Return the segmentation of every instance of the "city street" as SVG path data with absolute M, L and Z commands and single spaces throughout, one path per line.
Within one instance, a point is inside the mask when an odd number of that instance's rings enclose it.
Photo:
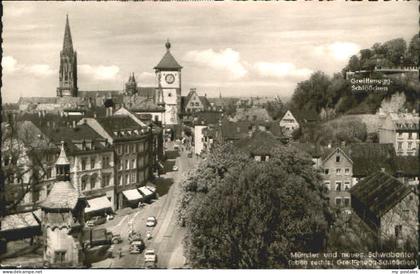
M 144 252 L 137 254 L 129 254 L 129 248 L 128 235 L 131 224 L 135 231 L 140 232 L 146 245 L 145 249 L 153 249 L 157 255 L 157 268 L 182 268 L 185 263 L 185 259 L 183 255 L 183 246 L 184 230 L 176 222 L 176 209 L 178 200 L 181 194 L 181 183 L 190 169 L 197 164 L 196 158 L 188 158 L 186 152 L 180 152 L 180 156 L 175 159 L 175 164 L 178 168 L 178 171 L 170 171 L 163 175 L 156 182 L 156 186 L 160 183 L 167 184 L 172 181 L 167 194 L 160 197 L 155 201 L 140 209 L 135 209 L 127 215 L 120 217 L 102 226 L 116 234 L 120 234 L 124 242 L 113 246 L 114 258 L 103 261 L 93 264 L 92 268 L 99 267 L 111 267 L 116 268 L 120 267 L 129 268 L 138 268 L 144 266 Z M 152 228 L 146 227 L 146 219 L 151 216 L 157 217 L 157 225 Z M 147 231 L 152 231 L 152 239 L 148 240 L 146 238 Z M 118 254 L 121 247 L 122 253 L 121 259 Z

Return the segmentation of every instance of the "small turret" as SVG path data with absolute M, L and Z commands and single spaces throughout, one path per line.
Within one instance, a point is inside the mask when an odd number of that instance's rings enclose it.
M 61 144 L 61 149 L 60 154 L 57 160 L 55 165 L 56 167 L 57 181 L 70 181 L 70 164 L 67 158 L 64 146 L 64 141 L 62 141 Z

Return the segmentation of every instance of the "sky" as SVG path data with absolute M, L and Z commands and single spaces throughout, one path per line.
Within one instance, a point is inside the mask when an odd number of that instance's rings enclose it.
M 278 96 L 286 98 L 291 96 L 298 82 L 308 79 L 311 74 L 319 69 L 330 75 L 341 70 L 347 62 L 349 57 L 364 48 L 368 48 L 377 42 L 383 42 L 400 37 L 408 41 L 418 32 L 418 1 L 360 2 L 309 2 L 305 1 L 293 2 L 95 2 L 3 2 L 3 19 L 2 94 L 3 102 L 16 102 L 19 97 L 43 96 L 48 97 L 55 96 L 58 82 L 59 56 L 63 41 L 66 13 L 69 18 L 74 47 L 78 57 L 78 90 L 121 90 L 133 71 L 140 86 L 155 86 L 154 68 L 165 53 L 165 43 L 168 38 L 172 44 L 171 52 L 182 67 L 182 95 L 186 95 L 190 88 L 196 88 L 199 94 L 211 97 L 221 96 Z

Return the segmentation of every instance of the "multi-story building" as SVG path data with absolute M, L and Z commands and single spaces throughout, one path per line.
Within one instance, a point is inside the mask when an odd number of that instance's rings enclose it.
M 389 113 L 382 125 L 379 129 L 379 143 L 388 143 L 393 144 L 396 152 L 398 156 L 413 156 L 418 155 L 420 138 L 419 135 L 419 117 L 417 113 Z
M 158 91 L 156 102 L 159 104 L 164 104 L 165 110 L 165 120 L 162 124 L 169 125 L 174 125 L 178 124 L 178 120 L 181 109 L 181 70 L 182 68 L 170 52 L 171 44 L 168 40 L 165 45 L 167 51 L 159 63 L 154 67 L 157 81 Z
M 349 208 L 351 203 L 350 195 L 349 191 L 352 186 L 353 162 L 349 155 L 348 151 L 344 148 L 338 147 L 336 148 L 327 150 L 322 159 L 322 173 L 324 185 L 328 189 L 328 193 L 330 205 L 335 206 L 341 208 Z
M 58 144 L 64 140 L 71 168 L 70 173 L 71 181 L 75 189 L 85 196 L 88 200 L 89 205 L 86 210 L 93 214 L 102 214 L 116 208 L 116 202 L 114 188 L 115 173 L 114 172 L 114 154 L 111 145 L 106 138 L 104 138 L 86 124 L 80 124 L 73 128 L 62 127 L 50 128 L 40 128 L 51 141 Z M 55 170 L 51 167 L 47 167 L 47 173 L 49 177 L 55 178 Z M 102 200 L 101 207 L 92 199 Z
M 116 115 L 98 118 L 84 118 L 78 123 L 90 125 L 96 132 L 108 141 L 112 145 L 114 152 L 115 174 L 115 182 L 116 200 L 117 208 L 121 208 L 127 205 L 136 205 L 140 201 L 141 197 L 137 190 L 138 187 L 146 185 L 147 181 L 152 178 L 153 170 L 153 159 L 152 150 L 153 134 L 151 128 L 142 126 L 129 116 L 121 115 Z
M 187 96 L 183 96 L 182 98 L 182 102 L 183 112 L 187 113 L 196 112 L 200 112 L 210 110 L 211 106 L 209 100 L 208 102 L 207 96 L 199 96 L 195 88 L 191 89 Z

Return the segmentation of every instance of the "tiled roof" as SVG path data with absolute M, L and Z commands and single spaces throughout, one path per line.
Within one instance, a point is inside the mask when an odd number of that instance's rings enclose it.
M 239 149 L 252 155 L 252 156 L 257 155 L 272 155 L 273 148 L 277 146 L 281 145 L 281 143 L 274 135 L 269 132 L 263 131 L 255 131 L 252 136 L 238 141 L 235 144 Z
M 162 107 L 155 104 L 153 99 L 147 99 L 143 98 L 143 100 L 137 100 L 128 106 L 129 110 L 135 112 L 153 112 L 151 111 L 162 112 L 166 110 Z
M 237 109 L 237 111 L 233 119 L 231 120 L 236 121 L 246 120 L 253 121 L 272 121 L 271 117 L 268 113 L 266 109 L 259 107 L 250 107 L 252 108 L 242 109 Z
M 1 223 L 1 226 L 0 231 L 14 230 L 26 228 L 31 227 L 35 227 L 40 226 L 40 225 L 34 216 L 34 212 L 27 212 L 25 213 L 21 213 L 10 215 L 5 216 Z
M 76 143 L 81 143 L 84 141 L 88 141 L 92 142 L 92 150 L 102 150 L 106 149 L 104 145 L 100 142 L 105 140 L 95 131 L 91 127 L 87 125 L 81 124 L 83 125 L 78 125 L 74 128 L 63 127 L 59 127 L 52 129 L 46 128 L 41 130 L 57 145 L 64 140 L 66 149 L 70 154 L 86 151 L 81 148 L 77 147 Z
M 397 156 L 396 159 L 396 166 L 397 172 L 401 173 L 403 175 L 416 177 L 414 176 L 420 176 L 420 161 L 418 156 Z
M 155 98 L 156 92 L 156 87 L 138 87 L 137 90 L 137 94 L 142 97 L 149 98 Z
M 194 116 L 198 118 L 197 119 L 196 123 L 201 124 L 203 123 L 208 125 L 209 124 L 218 124 L 222 116 L 222 114 L 221 112 L 213 111 L 203 111 L 205 112 L 200 112 L 194 113 Z
M 177 69 L 177 70 L 182 68 L 175 59 L 172 55 L 169 50 L 165 53 L 165 54 L 161 60 L 158 64 L 158 65 L 153 68 L 155 69 Z
M 145 129 L 141 127 L 138 123 L 128 116 L 122 115 L 116 115 L 116 116 L 97 118 L 96 119 L 101 126 L 106 130 L 108 134 L 114 138 L 136 139 L 143 135 Z M 149 131 L 148 127 L 146 130 Z M 131 132 L 131 134 L 128 133 Z
M 380 217 L 390 210 L 412 191 L 410 187 L 406 186 L 395 178 L 383 172 L 376 172 L 367 177 L 351 188 L 350 192 L 352 196 L 352 198 L 357 200 L 373 213 L 376 217 Z
M 203 104 L 204 110 L 206 110 L 210 108 L 211 106 L 211 105 L 206 96 L 199 96 L 199 98 L 202 104 Z
M 384 168 L 387 173 L 394 174 L 396 170 L 396 159 L 395 150 L 392 144 L 366 143 L 356 143 L 349 146 L 349 154 L 353 162 L 353 176 L 359 177 L 363 177 L 367 176 Z
M 122 90 L 91 90 L 89 91 L 78 91 L 78 96 L 81 97 L 92 97 L 90 98 L 99 97 L 103 97 L 120 95 L 122 94 Z
M 59 209 L 74 209 L 79 199 L 79 195 L 77 191 L 70 182 L 66 181 L 59 181 L 54 184 L 49 194 L 46 199 L 41 205 L 42 208 Z
M 314 157 L 314 158 L 318 158 L 322 156 L 324 151 L 322 147 L 321 146 L 310 143 L 302 143 L 294 142 L 290 144 Z

